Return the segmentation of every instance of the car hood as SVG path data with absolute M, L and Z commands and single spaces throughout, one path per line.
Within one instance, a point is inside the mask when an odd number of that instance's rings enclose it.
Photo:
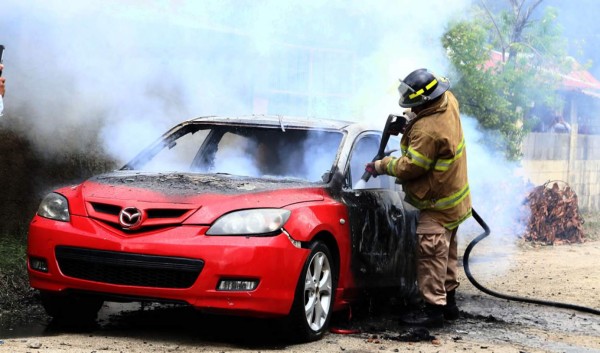
M 151 220 L 161 219 L 160 224 L 182 223 L 199 224 L 210 224 L 223 214 L 233 210 L 264 207 L 269 208 L 280 208 L 297 203 L 324 200 L 325 184 L 288 179 L 253 178 L 214 174 L 145 173 L 126 171 L 112 172 L 94 177 L 75 187 L 58 190 L 69 199 L 71 213 L 75 215 L 88 216 L 109 222 L 118 223 L 118 215 L 121 210 L 128 207 L 134 207 L 142 211 L 151 223 L 159 222 Z

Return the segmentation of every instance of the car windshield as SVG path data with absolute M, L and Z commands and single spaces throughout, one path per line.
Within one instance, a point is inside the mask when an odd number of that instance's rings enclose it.
M 286 127 L 285 131 L 279 128 L 256 127 L 223 125 L 190 124 L 173 131 L 160 141 L 144 151 L 122 169 L 154 172 L 219 173 L 253 177 L 269 177 L 303 179 L 309 181 L 321 181 L 324 174 L 331 172 L 343 137 L 342 133 L 338 131 L 295 129 Z

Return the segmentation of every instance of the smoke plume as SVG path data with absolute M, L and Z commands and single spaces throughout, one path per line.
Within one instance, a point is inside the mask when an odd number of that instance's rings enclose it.
M 391 111 L 398 111 L 396 92 L 397 79 L 420 67 L 427 67 L 441 73 L 446 71 L 446 62 L 438 39 L 450 18 L 461 13 L 468 4 L 467 0 L 436 0 L 421 4 L 410 1 L 382 1 L 372 2 L 335 0 L 281 1 L 119 1 L 9 0 L 2 3 L 1 41 L 7 48 L 4 62 L 9 88 L 5 103 L 9 118 L 21 121 L 33 141 L 49 152 L 69 150 L 93 141 L 98 143 L 119 161 L 127 161 L 140 148 L 156 138 L 174 123 L 201 115 L 226 115 L 260 113 L 311 116 L 363 121 L 379 126 Z
M 0 23 L 0 42 L 6 46 L 4 74 L 8 81 L 3 126 L 18 125 L 41 150 L 53 154 L 96 144 L 123 164 L 172 125 L 185 119 L 206 115 L 230 115 L 259 113 L 306 116 L 359 121 L 371 126 L 382 127 L 389 113 L 399 114 L 397 81 L 415 69 L 425 67 L 443 75 L 450 71 L 439 39 L 450 20 L 464 13 L 471 0 L 433 0 L 422 2 L 403 0 L 360 1 L 356 0 L 165 1 L 113 0 L 91 1 L 39 0 L 5 0 L 2 5 L 2 19 Z M 497 219 L 498 213 L 516 210 L 515 200 L 501 200 L 488 197 L 501 184 L 509 184 L 516 170 L 479 146 L 477 130 L 473 124 L 465 122 L 471 179 L 475 206 L 484 217 Z M 507 197 L 506 188 L 499 190 Z

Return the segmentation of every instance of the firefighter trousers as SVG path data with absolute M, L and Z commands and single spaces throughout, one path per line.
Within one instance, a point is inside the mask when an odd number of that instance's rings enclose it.
M 422 217 L 419 221 L 417 228 L 418 244 L 417 273 L 417 280 L 420 292 L 426 303 L 437 305 L 446 305 L 446 293 L 455 289 L 459 286 L 458 277 L 456 229 L 452 230 L 448 230 L 432 220 L 428 217 Z

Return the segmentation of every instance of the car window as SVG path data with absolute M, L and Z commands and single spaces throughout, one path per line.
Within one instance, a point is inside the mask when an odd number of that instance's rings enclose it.
M 177 139 L 169 143 L 144 165 L 143 170 L 148 171 L 189 171 L 191 166 L 199 148 L 207 137 L 209 130 L 201 130 L 193 131 L 193 130 L 188 133 L 181 136 Z
M 260 176 L 261 170 L 264 166 L 260 162 L 266 159 L 259 150 L 259 143 L 256 139 L 226 131 L 222 136 L 218 143 L 211 172 L 232 174 L 237 175 Z M 277 163 L 273 159 L 272 163 Z
M 304 129 L 256 127 L 246 126 L 197 124 L 184 126 L 143 152 L 122 169 L 166 172 L 170 171 L 206 173 L 223 173 L 242 176 L 261 177 L 295 178 L 310 181 L 321 182 L 323 174 L 330 173 L 335 163 L 344 134 L 337 131 L 308 130 Z
M 238 175 L 257 177 L 274 177 L 297 178 L 312 181 L 321 181 L 322 174 L 330 172 L 335 160 L 343 135 L 339 133 L 321 131 L 268 129 L 235 129 L 224 132 L 219 140 L 215 141 L 216 151 L 207 171 L 215 173 L 226 173 Z
M 400 142 L 400 138 L 397 136 L 390 136 L 390 138 L 387 145 L 386 146 L 386 154 L 390 154 L 389 155 L 397 158 L 401 157 Z
M 364 135 L 357 140 L 354 145 L 351 154 L 348 175 L 348 179 L 353 188 L 358 188 L 362 189 L 369 188 L 382 188 L 382 178 L 375 178 L 371 177 L 366 184 L 359 183 L 365 171 L 365 165 L 372 160 L 377 153 L 379 148 L 379 136 L 371 134 L 367 135 Z

